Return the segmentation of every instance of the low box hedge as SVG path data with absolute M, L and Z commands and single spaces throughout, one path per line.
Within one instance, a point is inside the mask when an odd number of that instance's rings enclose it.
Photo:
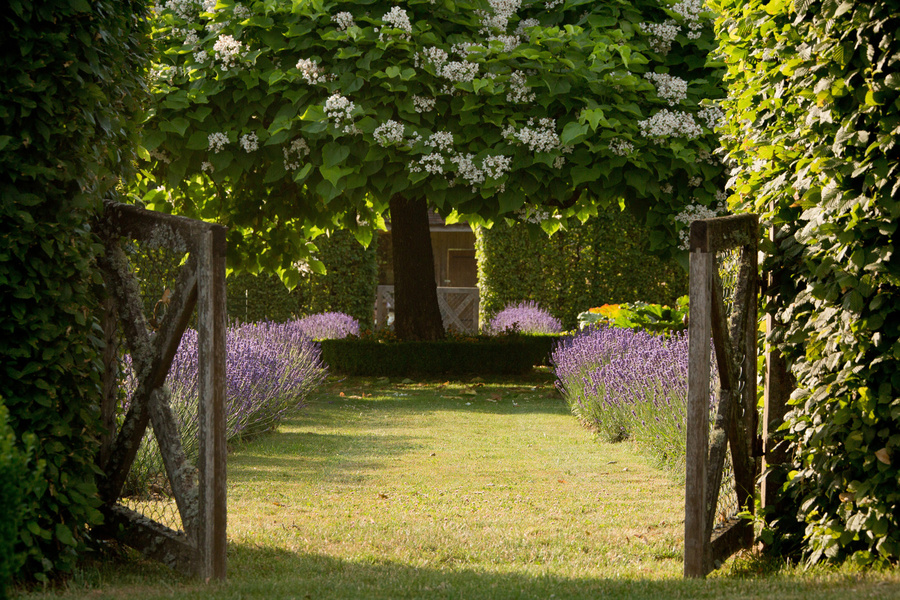
M 511 375 L 528 373 L 534 365 L 549 364 L 549 355 L 559 335 L 514 335 L 510 336 L 484 336 L 436 341 L 406 341 L 351 337 L 321 341 L 322 358 L 333 372 L 350 375 L 367 376 L 446 375 Z

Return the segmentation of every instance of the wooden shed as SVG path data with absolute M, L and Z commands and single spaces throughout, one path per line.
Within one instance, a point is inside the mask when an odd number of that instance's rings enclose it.
M 435 282 L 438 288 L 438 298 L 445 325 L 461 331 L 476 333 L 478 328 L 478 307 L 477 264 L 475 254 L 475 234 L 467 223 L 447 225 L 438 214 L 429 211 L 429 222 L 434 260 Z M 376 328 L 386 327 L 392 322 L 393 310 L 393 291 L 394 279 L 390 225 L 388 221 L 388 231 L 379 233 L 378 248 L 379 257 L 378 292 L 376 299 Z

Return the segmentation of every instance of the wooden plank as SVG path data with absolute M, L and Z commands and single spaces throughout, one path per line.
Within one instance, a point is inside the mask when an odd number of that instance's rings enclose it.
M 184 244 L 187 251 L 194 251 L 197 247 L 197 240 L 214 225 L 199 220 L 147 210 L 137 206 L 123 204 L 111 201 L 105 201 L 103 218 L 107 229 L 111 234 L 140 241 L 151 241 L 159 238 L 163 228 L 167 228 L 177 235 Z
M 182 448 L 181 437 L 178 426 L 170 405 L 171 394 L 165 388 L 156 390 L 150 395 L 149 409 L 151 421 L 155 435 L 181 518 L 184 530 L 191 539 L 196 539 L 196 531 L 199 514 L 199 504 L 196 477 L 196 468 L 187 459 Z
M 704 560 L 709 539 L 706 535 L 705 521 L 706 517 L 707 452 L 708 448 L 711 316 L 710 293 L 714 264 L 713 255 L 702 252 L 690 252 L 689 363 L 686 436 L 685 530 L 684 577 L 702 577 L 706 574 Z
M 752 214 L 743 214 L 695 221 L 691 224 L 690 235 L 690 252 L 696 251 L 715 253 L 750 244 L 755 246 L 758 241 L 758 215 Z
M 720 566 L 726 558 L 747 547 L 745 541 L 748 535 L 752 538 L 753 533 L 752 522 L 746 519 L 734 518 L 715 531 L 710 542 L 710 553 L 713 558 L 708 565 L 707 573 Z
M 104 525 L 92 529 L 92 534 L 102 539 L 118 539 L 141 552 L 145 555 L 189 576 L 197 576 L 197 550 L 184 533 L 179 533 L 121 505 L 107 505 L 101 509 L 104 515 Z
M 102 377 L 101 404 L 101 443 L 98 458 L 98 465 L 104 465 L 110 454 L 116 426 L 116 415 L 119 401 L 118 328 L 118 319 L 115 300 L 107 297 L 104 301 L 104 310 L 102 318 L 105 345 L 102 354 L 104 369 Z
M 224 580 L 226 575 L 226 527 L 227 523 L 226 502 L 225 389 L 225 333 L 226 323 L 225 300 L 225 228 L 220 228 L 207 232 L 199 257 L 198 288 L 198 311 L 200 380 L 199 387 L 200 483 L 199 487 L 200 513 L 198 544 L 200 555 L 199 576 L 205 580 L 215 579 Z

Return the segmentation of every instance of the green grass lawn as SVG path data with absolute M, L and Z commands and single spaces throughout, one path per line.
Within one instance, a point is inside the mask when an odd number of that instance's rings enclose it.
M 575 421 L 546 372 L 514 381 L 422 383 L 355 378 L 342 381 L 332 378 L 304 409 L 287 419 L 278 431 L 236 448 L 229 456 L 229 581 L 202 585 L 141 559 L 92 562 L 56 591 L 20 593 L 23 598 L 170 598 L 374 599 L 379 598 L 816 598 L 900 598 L 900 571 L 860 574 L 847 569 L 806 571 L 786 567 L 760 574 L 752 557 L 738 558 L 704 581 L 682 581 L 683 491 L 668 475 L 653 468 L 627 444 L 599 444 Z

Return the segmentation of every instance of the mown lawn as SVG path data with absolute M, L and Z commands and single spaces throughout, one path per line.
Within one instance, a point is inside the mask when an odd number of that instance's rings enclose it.
M 683 490 L 668 475 L 653 468 L 627 444 L 598 444 L 572 417 L 547 372 L 514 381 L 419 382 L 332 378 L 304 409 L 287 419 L 278 431 L 235 448 L 229 457 L 229 575 L 227 583 L 201 584 L 173 574 L 161 566 L 134 558 L 89 563 L 56 591 L 20 593 L 24 599 L 59 595 L 66 598 L 336 598 L 797 598 L 900 598 L 900 571 L 862 574 L 849 569 L 805 571 L 790 567 L 762 570 L 750 555 L 731 562 L 704 582 L 682 580 Z

